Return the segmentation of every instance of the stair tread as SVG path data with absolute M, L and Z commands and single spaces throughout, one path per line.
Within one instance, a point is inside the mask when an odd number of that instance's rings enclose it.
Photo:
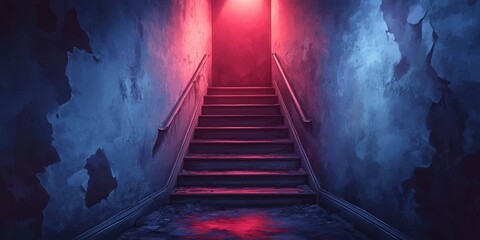
M 278 125 L 280 126 L 217 126 L 199 127 L 195 127 L 195 129 L 204 130 L 260 130 L 279 129 L 281 130 L 288 129 L 288 127 L 283 125 Z
M 286 153 L 284 154 L 188 154 L 185 158 L 185 159 L 190 160 L 201 160 L 206 158 L 211 159 L 219 159 L 223 160 L 236 159 L 249 160 L 268 159 L 291 160 L 298 160 L 299 156 L 298 155 L 293 153 L 291 154 Z
M 223 95 L 206 95 L 206 97 L 211 98 L 226 98 L 230 97 L 235 98 L 244 98 L 253 97 L 251 98 L 258 97 L 277 97 L 277 95 L 275 94 L 256 94 L 240 95 L 227 94 Z
M 172 195 L 268 195 L 310 195 L 315 194 L 310 187 L 303 185 L 296 187 L 179 187 L 173 190 Z
M 271 87 L 209 87 L 207 90 L 207 95 L 205 96 L 222 95 L 235 95 L 239 96 L 250 95 L 276 95 L 275 92 L 275 88 Z
M 179 176 L 224 176 L 228 175 L 235 176 L 257 176 L 261 175 L 264 176 L 266 175 L 271 176 L 275 175 L 276 176 L 305 176 L 306 172 L 301 168 L 300 169 L 287 171 L 259 170 L 240 170 L 218 171 L 210 171 L 206 170 L 198 171 L 194 171 L 182 170 L 179 174 Z
M 236 117 L 282 117 L 284 116 L 280 114 L 272 115 L 259 114 L 241 115 L 229 115 L 223 114 L 213 115 L 203 115 L 203 114 L 199 116 L 202 117 L 229 117 L 227 118 Z
M 237 143 L 241 144 L 246 143 L 255 143 L 259 144 L 264 143 L 293 143 L 293 141 L 287 138 L 283 139 L 275 139 L 255 140 L 245 140 L 239 139 L 241 140 L 233 139 L 194 139 L 190 142 L 192 143 Z
M 171 199 L 175 202 L 199 201 L 205 204 L 227 204 L 256 205 L 286 204 L 310 202 L 315 202 L 315 192 L 308 186 L 306 178 L 308 175 L 301 166 L 298 154 L 294 153 L 293 140 L 287 136 L 289 127 L 285 125 L 278 98 L 273 87 L 209 87 L 199 118 L 199 125 L 195 127 L 194 139 L 190 141 L 189 153 L 184 157 L 185 167 L 178 175 L 177 186 L 173 191 Z
M 279 104 L 250 104 L 230 103 L 226 103 L 224 104 L 205 104 L 202 106 L 207 107 L 276 107 L 281 105 Z
M 225 89 L 248 89 L 246 90 L 253 89 L 272 89 L 275 87 L 208 87 L 208 89 L 216 89 L 214 90 L 220 89 L 218 90 Z

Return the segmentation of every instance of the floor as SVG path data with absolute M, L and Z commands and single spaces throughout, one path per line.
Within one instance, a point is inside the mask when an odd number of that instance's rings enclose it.
M 165 206 L 139 221 L 136 227 L 119 236 L 118 240 L 137 239 L 254 239 L 360 239 L 368 239 L 349 223 L 344 220 L 337 215 L 315 205 L 301 205 L 278 208 L 237 208 L 229 209 L 200 206 L 187 204 L 182 206 Z

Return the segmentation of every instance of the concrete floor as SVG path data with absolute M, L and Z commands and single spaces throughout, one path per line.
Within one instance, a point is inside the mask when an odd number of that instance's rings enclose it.
M 182 206 L 166 206 L 145 217 L 133 228 L 121 235 L 118 239 L 122 240 L 133 239 L 256 239 L 368 239 L 349 223 L 344 220 L 337 215 L 317 206 L 303 205 L 278 208 L 219 208 L 191 205 Z

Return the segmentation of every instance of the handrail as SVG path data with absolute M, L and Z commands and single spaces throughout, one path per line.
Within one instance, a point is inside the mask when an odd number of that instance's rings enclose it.
M 297 110 L 304 123 L 311 123 L 312 121 L 312 119 L 306 117 L 306 115 L 303 110 L 299 103 L 298 99 L 297 99 L 287 78 L 283 68 L 280 63 L 277 55 L 275 54 L 277 53 L 273 53 L 272 55 L 275 61 L 276 65 L 280 72 L 289 92 L 291 97 L 293 100 Z
M 182 93 L 179 99 L 176 103 L 174 109 L 170 112 L 169 116 L 165 122 L 159 128 L 160 131 L 163 131 L 169 128 L 175 117 L 178 113 L 186 98 L 188 94 L 192 88 L 193 84 L 196 82 L 201 69 L 203 68 L 209 55 L 205 54 L 202 59 L 195 71 L 189 82 Z

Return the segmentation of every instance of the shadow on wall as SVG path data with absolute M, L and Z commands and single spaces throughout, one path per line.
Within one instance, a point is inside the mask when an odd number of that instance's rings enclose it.
M 44 171 L 49 164 L 59 163 L 60 159 L 56 151 L 52 146 L 52 127 L 46 118 L 47 113 L 55 111 L 57 107 L 70 99 L 71 91 L 65 72 L 67 61 L 67 53 L 75 47 L 91 52 L 87 35 L 81 28 L 77 20 L 75 9 L 65 9 L 65 17 L 58 17 L 51 11 L 49 0 L 33 1 L 20 1 L 9 0 L 0 2 L 0 50 L 3 54 L 0 63 L 0 98 L 2 103 L 11 103 L 2 106 L 1 125 L 1 170 L 0 185 L 1 199 L 0 236 L 8 238 L 33 238 L 32 233 L 39 239 L 43 221 L 43 211 L 49 200 L 49 195 L 40 183 L 36 174 Z M 59 30 L 56 25 L 62 26 Z

